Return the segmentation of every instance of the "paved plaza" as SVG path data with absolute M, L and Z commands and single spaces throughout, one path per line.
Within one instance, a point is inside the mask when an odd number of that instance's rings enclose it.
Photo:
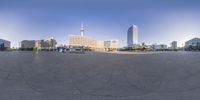
M 37 53 L 33 52 L 0 52 L 0 100 L 200 100 L 200 53 L 196 52 L 161 52 L 153 53 L 155 52 L 147 53 L 96 53 L 92 52 L 83 54 L 51 52 L 41 52 Z

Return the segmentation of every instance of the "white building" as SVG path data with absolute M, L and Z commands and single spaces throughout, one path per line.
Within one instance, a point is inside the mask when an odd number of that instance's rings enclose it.
M 138 27 L 135 25 L 133 25 L 128 29 L 127 34 L 127 46 L 130 47 L 134 44 L 138 44 Z
M 24 40 L 22 41 L 21 42 L 21 48 L 35 48 L 35 40 Z
M 169 49 L 173 50 L 177 50 L 178 49 L 177 45 L 177 41 L 173 41 L 171 44 L 171 48 Z
M 10 49 L 10 45 L 11 45 L 10 41 L 4 40 L 5 39 L 0 39 L 0 50 Z
M 168 46 L 164 44 L 156 45 L 158 44 L 153 44 L 152 47 L 153 50 L 158 50 L 158 51 L 162 50 L 161 51 L 169 49 L 166 47 Z

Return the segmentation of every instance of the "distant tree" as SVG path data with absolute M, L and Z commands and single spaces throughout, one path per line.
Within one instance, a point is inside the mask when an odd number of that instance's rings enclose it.
M 133 44 L 132 46 L 132 50 L 136 50 L 140 49 L 140 45 L 138 44 Z

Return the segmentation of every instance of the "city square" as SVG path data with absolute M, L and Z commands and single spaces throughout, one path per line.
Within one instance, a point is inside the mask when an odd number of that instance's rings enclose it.
M 87 52 L 82 54 L 72 53 L 44 52 L 28 52 L 16 51 L 10 52 L 4 51 L 6 52 L 0 52 L 0 99 L 3 100 L 71 100 L 189 100 L 187 99 L 195 100 L 199 100 L 200 88 L 200 66 L 200 52 L 188 52 L 184 51 L 172 52 L 111 52 L 113 53 Z

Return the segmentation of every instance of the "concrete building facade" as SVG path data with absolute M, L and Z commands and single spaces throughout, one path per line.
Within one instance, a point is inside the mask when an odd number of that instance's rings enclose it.
M 97 40 L 95 38 L 89 37 L 78 35 L 70 35 L 68 39 L 69 41 L 69 45 L 72 46 L 83 46 L 91 49 L 95 49 L 96 48 Z
M 35 40 L 24 40 L 22 41 L 21 42 L 21 48 L 35 48 Z
M 104 41 L 97 41 L 97 44 L 95 45 L 97 45 L 95 49 L 95 51 L 105 51 L 104 45 Z
M 36 40 L 35 43 L 35 47 L 40 50 L 44 49 L 45 45 L 45 41 L 43 40 Z
M 160 51 L 164 51 L 168 49 L 167 47 L 168 46 L 164 44 L 156 45 L 158 44 L 153 44 L 152 47 L 153 50 Z
M 194 38 L 190 40 L 186 42 L 185 43 L 185 50 L 200 50 L 200 38 Z
M 46 40 L 41 39 L 43 40 L 23 40 L 21 43 L 21 48 L 24 49 L 29 49 L 30 48 L 42 50 L 51 50 L 56 48 L 56 44 L 57 44 L 56 40 L 52 38 L 50 38 Z
M 111 40 L 107 41 L 104 41 L 104 45 L 105 51 L 116 51 L 119 44 L 119 41 L 117 40 Z
M 69 46 L 73 48 L 73 46 L 77 48 L 77 46 L 87 48 L 93 51 L 112 51 L 117 50 L 119 42 L 118 40 L 113 40 L 103 41 L 99 41 L 94 38 L 84 36 L 78 35 L 70 35 L 68 39 L 69 41 Z
M 84 31 L 83 23 L 82 25 L 81 23 L 80 34 L 81 35 L 69 35 L 68 37 L 68 41 L 70 49 L 74 51 L 77 47 L 77 50 L 83 50 L 79 48 L 81 48 L 88 49 L 94 51 L 104 51 L 117 50 L 119 42 L 118 40 L 113 40 L 103 41 L 99 41 L 92 37 L 88 37 L 83 35 Z
M 1 39 L 0 40 L 0 50 L 6 50 L 10 49 L 11 45 L 11 42 L 7 40 Z
M 173 50 L 177 50 L 178 49 L 177 45 L 177 41 L 173 41 L 171 44 L 171 45 L 170 49 Z
M 55 49 L 56 47 L 57 42 L 56 41 L 53 37 L 49 38 L 44 41 L 44 46 L 40 46 L 43 47 L 47 49 Z

